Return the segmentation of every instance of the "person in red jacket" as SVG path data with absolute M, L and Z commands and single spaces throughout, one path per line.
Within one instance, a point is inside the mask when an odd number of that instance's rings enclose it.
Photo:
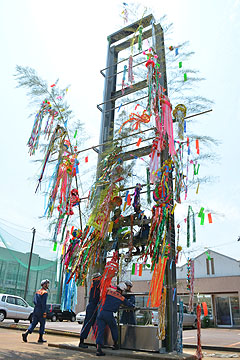
M 38 344 L 39 343 L 43 343 L 47 340 L 43 340 L 43 336 L 45 328 L 46 314 L 46 306 L 48 294 L 47 290 L 48 290 L 49 285 L 50 281 L 46 279 L 41 281 L 41 286 L 42 288 L 35 293 L 34 300 L 34 305 L 35 305 L 33 313 L 32 322 L 25 333 L 22 334 L 22 338 L 24 342 L 27 342 L 27 338 L 28 334 L 31 334 L 38 323 L 39 322 L 40 323 Z

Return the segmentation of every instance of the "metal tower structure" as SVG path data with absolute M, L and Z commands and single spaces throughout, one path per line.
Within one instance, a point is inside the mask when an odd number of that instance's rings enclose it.
M 152 37 L 153 50 L 158 56 L 158 63 L 160 64 L 161 80 L 161 85 L 166 89 L 165 93 L 167 96 L 167 86 L 166 63 L 165 57 L 164 34 L 163 30 L 160 24 L 156 24 L 153 15 L 149 15 L 137 21 L 108 36 L 108 43 L 106 68 L 100 71 L 105 78 L 103 102 L 96 107 L 102 112 L 100 136 L 99 144 L 104 144 L 99 149 L 99 159 L 106 148 L 108 143 L 112 141 L 114 137 L 114 124 L 116 105 L 116 101 L 147 87 L 147 79 L 134 84 L 129 88 L 125 89 L 124 95 L 121 90 L 116 91 L 117 85 L 117 75 L 123 71 L 118 71 L 119 64 L 128 59 L 119 61 L 118 58 L 120 52 L 131 47 L 131 45 L 138 43 L 138 36 L 136 33 L 140 25 L 143 27 L 142 36 L 142 40 Z M 177 332 L 177 301 L 175 256 L 175 241 L 174 218 L 172 214 L 167 240 L 171 247 L 168 264 L 166 270 L 167 300 L 166 306 L 167 314 L 166 338 L 163 344 L 167 352 L 175 351 Z M 124 161 L 129 160 L 134 153 L 140 157 L 151 153 L 151 145 L 120 154 Z M 169 158 L 167 147 L 162 154 L 162 162 Z M 132 100 L 131 102 L 136 103 L 144 97 Z M 134 53 L 133 57 L 139 55 Z M 122 105 L 129 104 L 129 102 Z

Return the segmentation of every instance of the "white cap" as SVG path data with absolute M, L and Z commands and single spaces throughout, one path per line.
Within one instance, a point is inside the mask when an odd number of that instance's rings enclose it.
M 47 283 L 49 283 L 51 282 L 47 279 L 41 281 L 41 286 L 42 286 Z
M 121 289 L 119 290 L 124 291 L 126 290 L 126 286 L 125 283 L 121 283 L 117 285 L 117 289 Z

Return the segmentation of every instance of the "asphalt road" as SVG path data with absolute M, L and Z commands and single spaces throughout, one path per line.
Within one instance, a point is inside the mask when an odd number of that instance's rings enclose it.
M 202 345 L 219 346 L 227 347 L 231 348 L 231 347 L 240 349 L 240 329 L 235 329 L 213 328 L 205 328 L 201 330 L 201 339 Z M 46 329 L 58 330 L 72 332 L 76 334 L 79 334 L 82 326 L 76 322 L 62 321 L 64 322 L 55 322 L 47 321 L 46 325 Z M 197 330 L 188 329 L 183 331 L 183 344 L 193 345 L 197 345 Z M 14 324 L 13 320 L 4 320 L 3 324 Z M 19 324 L 29 325 L 29 321 L 19 321 Z
M 0 328 L 0 359 L 29 360 L 53 360 L 57 359 L 66 360 L 92 359 L 96 359 L 95 353 L 89 353 L 70 350 L 66 350 L 57 348 L 50 347 L 46 344 L 37 344 L 38 334 L 36 333 L 31 334 L 28 339 L 28 343 L 22 342 L 21 335 L 21 331 L 17 330 L 8 329 Z M 63 341 L 67 343 L 69 341 L 69 337 L 58 336 L 52 335 L 46 335 L 47 341 L 56 343 L 63 342 Z M 113 359 L 113 356 L 105 356 L 104 359 L 108 360 Z M 114 360 L 121 360 L 124 358 L 120 357 L 114 356 Z
M 53 360 L 57 359 L 66 360 L 92 359 L 96 359 L 95 352 L 88 353 L 75 350 L 57 348 L 48 346 L 47 343 L 43 344 L 37 344 L 38 335 L 37 333 L 29 334 L 28 343 L 22 342 L 21 335 L 22 331 L 5 328 L 0 328 L 0 360 L 10 359 L 15 360 Z M 204 357 L 205 360 L 209 360 L 215 358 L 240 358 L 240 353 L 217 351 L 203 351 Z M 54 343 L 58 344 L 63 343 L 77 345 L 79 340 L 69 337 L 46 334 L 45 337 L 49 343 Z M 126 357 L 120 356 L 105 355 L 104 360 L 116 360 L 129 359 L 126 351 Z M 184 354 L 195 355 L 195 350 L 193 349 L 184 349 Z M 144 355 L 144 359 L 152 359 L 155 357 L 150 355 L 151 356 Z M 172 358 L 176 360 L 178 358 L 175 354 Z M 162 356 L 162 360 L 166 357 Z M 137 355 L 135 359 L 139 358 Z

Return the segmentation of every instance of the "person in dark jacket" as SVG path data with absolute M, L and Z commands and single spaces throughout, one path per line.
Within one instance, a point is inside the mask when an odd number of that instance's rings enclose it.
M 104 341 L 104 332 L 107 325 L 108 325 L 111 331 L 112 336 L 114 343 L 113 349 L 118 349 L 118 330 L 116 321 L 113 314 L 119 310 L 120 305 L 124 305 L 128 307 L 134 307 L 134 305 L 129 302 L 123 295 L 122 297 L 122 292 L 126 290 L 126 285 L 123 283 L 118 285 L 116 290 L 111 288 L 107 290 L 105 302 L 102 307 L 97 317 L 97 326 L 98 326 L 96 342 L 97 346 L 97 350 L 96 355 L 99 356 L 103 356 L 106 354 L 102 352 L 102 348 Z
M 100 285 L 101 275 L 100 273 L 96 273 L 92 275 L 92 281 L 89 296 L 89 302 L 86 309 L 86 314 L 81 332 L 80 333 L 80 340 L 79 347 L 83 348 L 87 348 L 88 347 L 85 343 L 84 345 L 84 341 L 88 336 L 89 332 L 94 323 L 95 323 L 97 315 L 98 305 L 100 294 Z
M 136 325 L 136 320 L 135 313 L 133 310 L 129 310 L 129 309 L 127 310 L 123 310 L 123 311 L 120 322 L 123 324 L 127 324 Z M 131 291 L 133 285 L 131 281 L 127 280 L 126 282 L 125 280 L 126 290 L 123 294 L 123 295 L 131 304 L 135 306 L 135 295 L 132 294 Z
M 33 301 L 35 306 L 34 309 L 32 318 L 32 322 L 25 333 L 22 334 L 22 338 L 24 342 L 27 342 L 27 338 L 28 334 L 31 334 L 38 323 L 39 321 L 40 325 L 39 332 L 39 337 L 38 342 L 43 344 L 47 340 L 43 340 L 43 336 L 45 328 L 46 314 L 46 306 L 48 294 L 49 280 L 46 279 L 41 281 L 41 286 L 42 288 L 35 293 L 34 299 Z

